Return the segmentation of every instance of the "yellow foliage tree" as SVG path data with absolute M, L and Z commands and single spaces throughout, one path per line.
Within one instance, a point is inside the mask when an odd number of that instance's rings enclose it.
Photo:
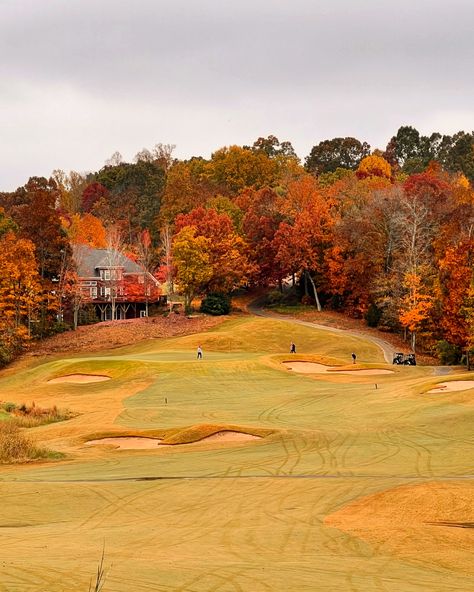
M 272 159 L 263 151 L 255 151 L 233 145 L 235 146 L 225 147 L 218 150 L 213 154 L 211 160 L 207 166 L 207 174 L 209 179 L 216 183 L 224 185 L 233 191 L 237 192 L 250 187 L 257 189 L 267 186 L 270 187 L 274 185 L 277 180 L 279 169 L 279 164 L 276 160 Z
M 362 159 L 356 172 L 358 178 L 363 179 L 370 177 L 381 177 L 387 179 L 391 179 L 392 175 L 391 165 L 382 157 L 373 154 Z
M 173 263 L 176 270 L 176 281 L 180 290 L 184 295 L 186 311 L 190 309 L 193 298 L 200 292 L 205 284 L 212 276 L 212 269 L 210 265 L 209 247 L 210 243 L 209 239 L 202 236 L 196 236 L 196 228 L 190 226 L 186 226 L 176 235 L 173 241 Z

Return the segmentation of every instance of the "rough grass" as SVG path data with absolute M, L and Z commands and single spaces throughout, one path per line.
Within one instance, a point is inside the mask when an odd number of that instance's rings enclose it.
M 37 406 L 34 401 L 30 406 L 23 403 L 18 405 L 8 402 L 4 403 L 0 403 L 0 420 L 7 420 L 19 427 L 29 428 L 67 420 L 77 416 L 77 414 L 67 409 L 60 409 L 55 405 L 51 408 L 44 408 Z
M 50 458 L 55 454 L 44 448 L 37 447 L 35 443 L 26 435 L 11 421 L 0 423 L 0 463 L 20 463 L 34 460 Z

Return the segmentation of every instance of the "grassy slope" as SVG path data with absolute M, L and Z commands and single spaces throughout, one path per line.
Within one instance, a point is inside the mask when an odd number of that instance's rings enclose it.
M 428 368 L 395 368 L 394 375 L 377 377 L 303 376 L 286 371 L 281 365 L 292 339 L 298 346 L 298 354 L 345 364 L 354 350 L 362 364 L 383 365 L 382 353 L 371 343 L 266 319 L 234 319 L 204 334 L 150 342 L 94 356 L 53 361 L 5 375 L 0 384 L 3 400 L 69 407 L 83 414 L 74 420 L 31 430 L 42 443 L 69 454 L 67 462 L 6 469 L 2 472 L 0 526 L 9 543 L 1 555 L 5 563 L 0 580 L 5 589 L 32 591 L 86 590 L 105 539 L 107 564 L 113 564 L 104 591 L 160 590 L 175 591 L 263 591 L 296 590 L 407 591 L 468 589 L 470 579 L 464 572 L 443 569 L 414 557 L 413 562 L 396 558 L 338 530 L 324 525 L 324 517 L 355 499 L 407 482 L 412 483 L 471 473 L 473 407 L 466 405 L 466 394 L 424 394 L 437 380 Z M 196 444 L 153 451 L 120 451 L 83 447 L 83 440 L 95 433 L 174 429 L 198 424 L 234 425 L 275 430 L 261 442 L 229 445 Z M 49 378 L 78 372 L 110 375 L 112 381 L 89 385 L 47 384 Z M 174 477 L 163 481 L 120 481 L 132 477 Z M 205 349 L 203 362 L 194 360 L 198 342 Z

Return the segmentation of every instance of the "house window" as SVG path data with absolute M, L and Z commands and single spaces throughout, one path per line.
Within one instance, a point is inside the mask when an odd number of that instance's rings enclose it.
M 103 276 L 104 280 L 110 280 L 111 278 L 111 274 L 109 269 L 105 269 L 104 271 L 103 269 Z
M 97 287 L 91 287 L 90 290 L 90 296 L 92 299 L 96 299 L 97 297 Z

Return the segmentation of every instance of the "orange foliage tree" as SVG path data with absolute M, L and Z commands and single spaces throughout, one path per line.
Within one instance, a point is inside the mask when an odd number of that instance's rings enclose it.
M 404 283 L 407 293 L 402 300 L 400 311 L 400 321 L 402 326 L 410 331 L 411 337 L 411 346 L 413 351 L 415 351 L 416 345 L 416 336 L 417 332 L 428 318 L 430 310 L 434 301 L 432 296 L 424 292 L 422 285 L 421 274 L 414 272 L 409 272 L 405 274 Z
M 31 323 L 35 316 L 42 300 L 42 288 L 38 271 L 34 245 L 30 240 L 18 238 L 12 231 L 8 231 L 0 238 L 0 362 L 8 361 L 8 357 L 23 347 L 30 337 Z
M 175 225 L 178 232 L 187 227 L 194 228 L 196 237 L 205 237 L 208 242 L 207 253 L 209 257 L 209 263 L 211 274 L 203 288 L 206 293 L 212 292 L 229 293 L 246 282 L 253 271 L 253 267 L 250 262 L 247 253 L 248 247 L 244 239 L 235 232 L 231 218 L 226 214 L 220 214 L 212 209 L 197 208 L 188 214 L 179 215 L 176 219 Z
M 95 248 L 101 249 L 106 247 L 106 230 L 100 219 L 89 213 L 87 213 L 82 216 L 79 214 L 72 215 L 71 219 L 71 223 L 67 230 L 70 241 L 75 244 L 83 244 Z
M 473 260 L 474 256 L 474 239 L 462 241 L 456 246 L 448 247 L 444 256 L 439 263 L 441 286 L 441 294 L 442 312 L 440 323 L 444 333 L 444 338 L 450 343 L 457 345 L 463 349 L 469 346 L 472 338 L 472 330 L 471 321 L 474 316 L 474 303 L 471 292 L 474 284 Z

